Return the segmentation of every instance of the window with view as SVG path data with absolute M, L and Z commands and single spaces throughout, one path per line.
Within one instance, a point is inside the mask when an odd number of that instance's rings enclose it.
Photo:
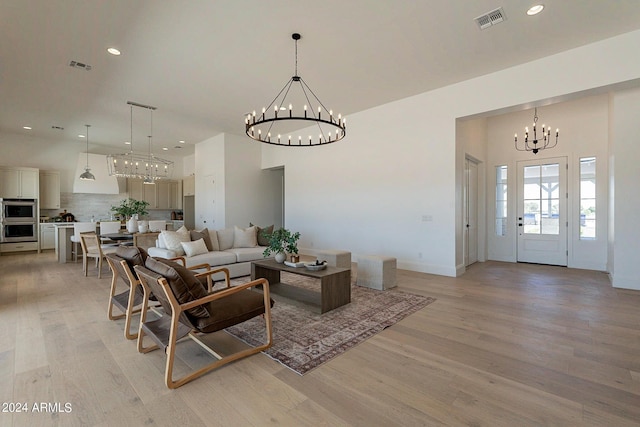
M 580 214 L 579 218 L 580 224 L 580 240 L 594 240 L 596 236 L 596 159 L 595 157 L 580 158 Z
M 499 236 L 505 236 L 507 227 L 507 165 L 496 166 L 496 203 L 495 226 L 495 233 Z

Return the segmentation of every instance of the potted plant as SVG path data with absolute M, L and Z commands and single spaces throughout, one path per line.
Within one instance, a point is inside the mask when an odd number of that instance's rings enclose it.
M 147 208 L 149 204 L 149 202 L 142 200 L 138 200 L 131 198 L 129 198 L 122 201 L 119 206 L 112 206 L 110 209 L 127 221 L 127 230 L 132 233 L 138 231 L 138 225 L 137 220 L 139 216 L 146 215 L 148 214 Z
M 298 254 L 297 242 L 300 237 L 300 233 L 298 232 L 293 233 L 283 227 L 270 234 L 265 233 L 264 236 L 269 240 L 269 247 L 268 245 L 262 254 L 266 257 L 275 252 L 275 258 L 277 262 L 282 263 L 286 258 L 286 253 L 293 254 Z

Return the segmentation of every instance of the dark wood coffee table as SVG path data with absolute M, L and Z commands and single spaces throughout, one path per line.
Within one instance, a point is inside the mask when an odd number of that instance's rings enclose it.
M 278 263 L 272 259 L 251 262 L 251 279 L 264 278 L 268 280 L 270 292 L 310 305 L 314 308 L 319 309 L 320 313 L 324 313 L 349 303 L 351 298 L 351 270 L 346 268 L 340 268 L 328 266 L 324 270 L 316 271 L 309 270 L 305 267 L 291 267 Z M 319 292 L 281 282 L 281 272 L 287 272 L 320 280 Z

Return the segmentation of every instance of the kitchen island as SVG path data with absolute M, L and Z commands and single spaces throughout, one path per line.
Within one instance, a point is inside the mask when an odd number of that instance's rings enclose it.
M 72 246 L 73 244 L 70 239 L 74 232 L 74 223 L 68 222 L 61 222 L 59 223 L 54 223 L 55 229 L 55 249 L 57 258 L 59 263 L 66 263 L 73 260 L 72 253 Z

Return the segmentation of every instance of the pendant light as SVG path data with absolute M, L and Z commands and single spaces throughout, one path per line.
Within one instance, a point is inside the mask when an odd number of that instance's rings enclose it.
M 80 175 L 80 179 L 83 180 L 88 180 L 95 181 L 95 176 L 90 172 L 89 161 L 89 129 L 90 125 L 86 124 L 88 125 L 85 125 L 87 129 L 86 134 L 86 156 L 87 160 L 85 168 L 85 172 L 84 172 Z

